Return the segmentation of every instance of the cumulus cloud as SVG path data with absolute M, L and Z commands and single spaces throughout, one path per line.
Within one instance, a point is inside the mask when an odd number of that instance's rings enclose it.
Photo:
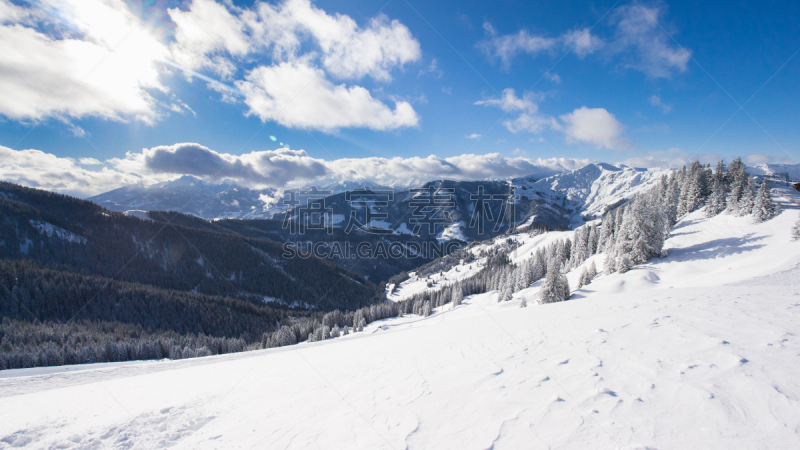
M 473 133 L 466 136 L 469 139 L 478 139 L 482 138 L 482 136 L 481 134 Z
M 245 27 L 241 20 L 233 15 L 226 7 L 211 0 L 194 0 L 186 12 L 177 8 L 168 9 L 168 13 L 175 25 L 175 43 L 170 47 L 175 62 L 188 69 L 197 70 L 206 68 L 227 79 L 232 79 L 237 67 L 225 56 L 242 57 L 251 51 L 251 45 L 245 33 Z
M 638 70 L 653 78 L 670 78 L 673 73 L 686 71 L 691 52 L 684 47 L 671 43 L 663 28 L 669 26 L 662 23 L 665 10 L 661 5 L 645 6 L 638 3 L 634 3 L 617 8 L 608 21 L 597 27 L 599 33 L 605 32 L 605 37 L 595 34 L 591 28 L 577 28 L 554 37 L 535 35 L 524 29 L 511 34 L 499 34 L 488 22 L 484 26 L 487 36 L 476 45 L 491 60 L 500 60 L 505 68 L 509 68 L 511 61 L 520 54 L 527 54 L 535 57 L 545 54 L 554 55 L 558 53 L 571 52 L 581 59 L 596 52 L 608 59 L 616 57 L 621 60 L 624 67 Z
M 340 14 L 332 15 L 312 5 L 309 0 L 287 0 L 277 3 L 257 2 L 250 8 L 224 6 L 211 0 L 192 0 L 187 10 L 170 9 L 169 14 L 176 25 L 175 42 L 171 47 L 175 60 L 193 76 L 195 69 L 208 68 L 233 82 L 236 92 L 212 83 L 210 87 L 221 92 L 225 101 L 232 102 L 242 101 L 248 106 L 248 114 L 257 116 L 263 121 L 274 121 L 288 127 L 332 131 L 342 128 L 361 127 L 377 130 L 389 130 L 418 125 L 419 119 L 410 102 L 397 101 L 393 109 L 375 97 L 363 86 L 334 83 L 331 78 L 342 80 L 359 80 L 367 76 L 382 82 L 391 81 L 391 71 L 421 58 L 420 45 L 405 25 L 382 14 L 372 19 L 362 28 L 349 16 Z M 271 64 L 265 64 L 257 58 L 266 54 L 271 56 Z M 255 65 L 245 62 L 255 58 Z
M 31 8 L 20 8 L 4 0 L 0 0 L 0 48 L 4 48 L 0 64 L 0 114 L 15 120 L 35 121 L 50 117 L 62 119 L 91 116 L 120 121 L 135 119 L 152 124 L 160 114 L 156 103 L 149 90 L 167 90 L 159 78 L 160 74 L 156 63 L 165 57 L 167 48 L 142 27 L 136 26 L 140 21 L 121 0 L 72 0 L 64 1 L 46 0 Z M 49 34 L 43 30 L 60 29 L 61 33 Z
M 90 116 L 119 121 L 138 120 L 152 125 L 170 112 L 195 114 L 192 108 L 170 91 L 164 79 L 177 67 L 191 80 L 199 79 L 221 94 L 223 101 L 248 105 L 248 113 L 292 127 L 330 131 L 346 127 L 364 127 L 382 131 L 418 125 L 419 117 L 408 102 L 398 101 L 393 106 L 375 98 L 364 86 L 341 84 L 330 79 L 357 81 L 367 77 L 383 82 L 391 82 L 392 72 L 421 58 L 420 45 L 405 25 L 382 14 L 360 26 L 353 18 L 342 14 L 329 14 L 311 4 L 310 0 L 285 0 L 279 3 L 257 2 L 249 7 L 238 7 L 227 1 L 191 0 L 183 6 L 167 9 L 165 19 L 173 30 L 170 37 L 151 30 L 147 16 L 137 17 L 123 0 L 41 0 L 24 7 L 0 0 L 0 45 L 4 50 L 0 65 L 0 115 L 23 122 L 54 118 L 65 123 L 77 137 L 86 133 L 70 121 Z M 290 105 L 298 119 L 281 112 Z M 265 80 L 281 84 L 264 85 Z
M 351 158 L 327 160 L 312 157 L 302 150 L 276 149 L 236 155 L 216 151 L 195 143 L 181 143 L 168 146 L 159 146 L 135 152 L 128 152 L 124 157 L 107 160 L 102 168 L 94 167 L 96 160 L 88 158 L 77 161 L 36 150 L 14 150 L 0 146 L 0 158 L 4 163 L 0 168 L 0 179 L 35 187 L 86 197 L 108 191 L 129 184 L 150 184 L 177 178 L 183 175 L 192 175 L 208 180 L 230 179 L 248 187 L 290 188 L 312 185 L 324 185 L 334 182 L 352 182 L 401 188 L 413 187 L 434 179 L 472 180 L 499 179 L 528 175 L 545 176 L 565 170 L 577 169 L 595 161 L 586 159 L 506 157 L 498 153 L 481 155 L 466 154 L 445 158 L 436 156 L 400 158 Z
M 391 79 L 390 70 L 419 59 L 421 54 L 419 43 L 411 34 L 408 28 L 397 20 L 390 20 L 382 13 L 368 22 L 367 26 L 362 28 L 350 16 L 339 14 L 331 15 L 313 6 L 309 0 L 287 0 L 274 6 L 266 2 L 257 3 L 256 14 L 246 14 L 245 19 L 252 30 L 257 43 L 273 50 L 274 58 L 295 58 L 301 47 L 304 34 L 310 36 L 319 48 L 322 63 L 326 71 L 336 77 L 354 79 L 370 76 L 376 79 L 385 81 Z
M 159 146 L 148 149 L 143 149 L 141 153 L 127 153 L 125 158 L 110 160 L 111 164 L 119 170 L 146 175 L 152 174 L 161 175 L 191 175 L 211 179 L 232 179 L 246 185 L 257 186 L 283 187 L 292 182 L 302 182 L 327 176 L 328 170 L 323 160 L 311 158 L 302 150 L 279 149 L 253 152 L 241 155 L 234 155 L 216 152 L 197 143 L 182 143 L 169 146 Z
M 603 108 L 588 108 L 584 106 L 559 117 L 560 121 L 539 111 L 537 94 L 531 92 L 525 93 L 522 97 L 518 97 L 513 89 L 509 88 L 503 91 L 500 97 L 475 102 L 476 105 L 492 106 L 500 108 L 508 115 L 516 116 L 511 119 L 503 121 L 504 126 L 513 133 L 522 132 L 540 134 L 546 130 L 554 130 L 564 134 L 567 143 L 580 143 L 589 144 L 599 148 L 618 150 L 630 149 L 634 146 L 630 140 L 623 136 L 624 126 L 617 120 L 615 116 Z
M 283 62 L 274 66 L 256 68 L 247 75 L 246 80 L 237 82 L 237 87 L 246 94 L 245 102 L 249 108 L 249 114 L 257 115 L 262 121 L 271 120 L 288 127 L 329 131 L 349 127 L 365 127 L 377 130 L 386 130 L 418 125 L 419 119 L 410 103 L 403 101 L 396 102 L 394 110 L 372 96 L 368 90 L 359 86 L 336 85 L 329 81 L 322 70 L 311 67 L 304 62 Z
M 623 136 L 624 127 L 613 115 L 603 108 L 588 108 L 584 106 L 576 109 L 571 113 L 559 116 L 564 125 L 563 129 L 568 143 L 586 143 L 601 148 L 616 150 L 630 149 L 633 145 L 630 140 Z
M 170 9 L 169 14 L 175 24 L 175 43 L 170 47 L 177 62 L 190 69 L 211 68 L 222 76 L 231 77 L 237 66 L 230 59 L 237 60 L 246 55 L 267 51 L 275 62 L 291 61 L 314 52 L 327 73 L 343 79 L 360 79 L 366 76 L 383 81 L 391 80 L 390 70 L 410 62 L 417 61 L 421 54 L 419 43 L 405 25 L 382 14 L 372 19 L 362 28 L 350 16 L 339 14 L 331 15 L 313 6 L 309 0 L 286 0 L 280 3 L 256 2 L 251 9 L 222 5 L 212 0 L 193 0 L 185 11 L 178 8 Z M 304 44 L 314 45 L 313 52 L 308 52 Z
M 33 149 L 21 150 L 14 150 L 0 145 L 0 179 L 7 181 L 32 187 L 56 191 L 81 197 L 85 197 L 117 188 L 123 185 L 136 183 L 142 181 L 142 177 L 135 174 L 106 167 L 96 170 L 91 170 L 81 166 L 85 161 L 77 162 L 71 158 L 58 157 L 52 154 Z

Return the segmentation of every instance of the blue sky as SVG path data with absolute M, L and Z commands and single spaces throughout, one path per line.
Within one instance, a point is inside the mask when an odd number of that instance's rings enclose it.
M 796 80 L 800 79 L 800 4 L 786 1 L 765 7 L 753 2 L 599 2 L 357 1 L 216 2 L 197 0 L 175 4 L 102 1 L 28 3 L 0 0 L 1 39 L 0 86 L 13 97 L 0 100 L 0 141 L 4 179 L 86 195 L 129 182 L 164 180 L 183 173 L 237 179 L 247 184 L 276 186 L 328 177 L 354 176 L 354 166 L 366 177 L 421 176 L 480 177 L 476 164 L 486 164 L 486 178 L 518 175 L 540 159 L 565 158 L 570 161 L 548 162 L 568 169 L 590 159 L 655 167 L 674 166 L 698 157 L 709 161 L 747 155 L 748 162 L 800 162 L 800 89 Z M 421 165 L 430 155 L 438 157 L 432 167 Z M 463 156 L 497 154 L 490 160 Z M 400 157 L 398 169 L 386 161 Z

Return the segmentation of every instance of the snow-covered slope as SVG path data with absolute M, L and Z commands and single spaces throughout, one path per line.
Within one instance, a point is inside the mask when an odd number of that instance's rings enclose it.
M 519 308 L 519 296 L 535 297 L 536 286 L 517 294 L 515 300 L 496 304 L 497 292 L 467 297 L 461 307 L 435 312 L 425 319 L 412 315 L 370 324 L 364 332 L 322 342 L 237 354 L 193 359 L 0 372 L 0 446 L 82 448 L 105 447 L 156 448 L 176 445 L 180 448 L 661 448 L 798 448 L 800 436 L 800 242 L 789 242 L 789 229 L 800 213 L 800 207 L 784 197 L 797 194 L 781 189 L 782 215 L 757 226 L 748 219 L 721 215 L 707 220 L 699 211 L 683 219 L 665 245 L 671 254 L 622 274 L 601 275 L 567 302 Z M 532 237 L 512 236 L 525 241 L 513 258 L 524 259 L 526 250 L 571 233 L 561 232 Z
M 599 218 L 608 208 L 633 197 L 639 192 L 649 189 L 665 174 L 669 174 L 670 170 L 657 170 L 637 169 L 624 166 L 617 167 L 607 164 L 600 163 L 588 165 L 580 169 L 563 173 L 539 180 L 528 177 L 512 180 L 518 194 L 554 205 L 559 205 L 570 213 L 570 224 L 574 227 L 583 225 L 584 217 Z

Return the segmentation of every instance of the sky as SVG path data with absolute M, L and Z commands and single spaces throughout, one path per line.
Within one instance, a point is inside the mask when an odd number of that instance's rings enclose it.
M 800 163 L 800 85 L 800 3 L 785 1 L 763 6 L 755 2 L 505 1 L 259 1 L 193 0 L 182 2 L 99 0 L 0 1 L 0 179 L 87 197 L 131 183 L 155 183 L 187 174 L 209 179 L 229 178 L 248 186 L 283 188 L 326 180 L 375 179 L 385 183 L 404 178 L 501 178 L 551 170 L 573 169 L 595 160 L 639 167 L 677 167 L 695 159 L 708 163 L 742 156 L 747 163 Z

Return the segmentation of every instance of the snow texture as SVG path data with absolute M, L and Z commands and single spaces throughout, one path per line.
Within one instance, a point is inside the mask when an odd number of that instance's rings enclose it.
M 497 304 L 497 291 L 466 297 L 461 306 L 439 308 L 426 318 L 413 315 L 371 323 L 364 331 L 325 341 L 265 350 L 176 361 L 154 361 L 5 371 L 0 379 L 0 447 L 63 448 L 387 448 L 391 449 L 544 448 L 799 448 L 800 440 L 800 242 L 791 242 L 789 233 L 798 216 L 798 206 L 787 199 L 797 192 L 776 188 L 775 200 L 784 211 L 764 224 L 725 213 L 708 218 L 701 209 L 682 218 L 664 245 L 670 256 L 653 259 L 624 273 L 602 274 L 565 302 L 519 308 L 519 298 L 535 299 L 536 285 L 515 294 L 514 300 Z M 519 261 L 537 247 L 574 233 L 562 232 L 535 236 L 512 236 L 523 241 L 514 258 Z M 412 278 L 398 288 L 399 295 L 410 296 L 420 282 Z M 451 271 L 453 277 L 465 277 L 480 261 L 474 261 Z M 570 285 L 575 287 L 582 265 L 568 273 Z M 602 254 L 590 260 L 602 271 Z

